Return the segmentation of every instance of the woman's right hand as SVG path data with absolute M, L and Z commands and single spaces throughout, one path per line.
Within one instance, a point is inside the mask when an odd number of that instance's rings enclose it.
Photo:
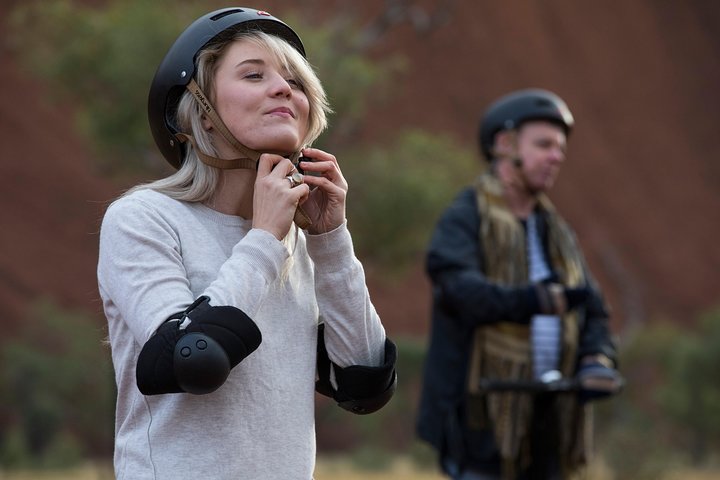
M 307 198 L 309 191 L 309 186 L 302 184 L 292 187 L 291 183 L 286 177 L 296 169 L 289 160 L 281 156 L 268 153 L 261 155 L 258 163 L 257 176 L 255 182 L 253 198 L 253 217 L 252 226 L 269 232 L 281 241 L 287 234 L 293 222 L 295 212 L 300 202 Z

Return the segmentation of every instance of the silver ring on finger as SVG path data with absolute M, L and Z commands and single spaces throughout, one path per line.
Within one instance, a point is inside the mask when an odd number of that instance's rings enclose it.
M 290 183 L 290 187 L 293 188 L 303 183 L 304 183 L 304 176 L 300 173 L 298 171 L 294 171 L 289 175 L 285 177 Z

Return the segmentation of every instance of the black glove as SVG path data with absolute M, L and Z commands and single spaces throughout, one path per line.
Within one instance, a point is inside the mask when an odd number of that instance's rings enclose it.
M 539 309 L 538 313 L 545 314 L 560 315 L 565 313 L 585 304 L 591 295 L 591 290 L 586 287 L 568 288 L 558 283 L 548 282 L 536 283 L 536 291 Z
M 590 297 L 591 293 L 590 289 L 586 287 L 582 287 L 578 288 L 564 288 L 564 294 L 566 301 L 566 310 L 570 311 L 576 308 L 585 304 Z
M 598 361 L 590 361 L 581 365 L 577 372 L 576 377 L 580 386 L 579 398 L 582 403 L 586 402 L 606 398 L 612 395 L 619 393 L 624 384 L 624 380 L 618 371 Z

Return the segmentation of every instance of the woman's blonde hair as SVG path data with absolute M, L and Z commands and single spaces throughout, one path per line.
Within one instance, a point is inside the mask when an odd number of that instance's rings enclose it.
M 309 113 L 307 133 L 302 142 L 303 147 L 311 145 L 327 127 L 327 115 L 331 112 L 324 89 L 312 66 L 295 48 L 281 38 L 259 31 L 241 31 L 223 40 L 213 43 L 198 52 L 195 79 L 198 85 L 211 101 L 215 99 L 214 79 L 220 61 L 230 45 L 237 41 L 248 41 L 268 50 L 291 75 L 299 81 L 309 102 Z M 220 170 L 203 163 L 192 146 L 188 143 L 184 160 L 178 171 L 167 177 L 148 183 L 139 185 L 129 190 L 126 195 L 141 189 L 150 189 L 158 191 L 178 200 L 193 202 L 207 201 L 213 194 L 220 179 Z M 217 157 L 218 153 L 213 144 L 213 136 L 202 126 L 203 110 L 189 91 L 185 91 L 180 100 L 177 111 L 176 120 L 179 130 L 193 136 L 198 148 L 208 155 Z

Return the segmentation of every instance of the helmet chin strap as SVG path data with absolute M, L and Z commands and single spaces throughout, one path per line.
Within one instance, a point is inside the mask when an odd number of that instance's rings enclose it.
M 514 130 L 507 132 L 511 135 L 510 140 L 511 152 L 504 152 L 500 153 L 495 150 L 496 157 L 502 159 L 507 159 L 513 167 L 515 171 L 521 186 L 526 192 L 532 196 L 537 197 L 540 192 L 536 191 L 529 186 L 526 176 L 523 170 L 523 158 L 519 155 L 518 150 L 517 132 Z
M 532 196 L 536 197 L 540 192 L 537 191 L 531 188 L 529 184 L 525 173 L 523 170 L 523 160 L 515 150 L 511 156 L 510 155 L 510 160 L 520 180 L 522 186 L 527 193 Z
M 177 133 L 176 138 L 182 142 L 190 142 L 201 161 L 207 165 L 220 169 L 247 169 L 256 170 L 258 161 L 262 153 L 272 153 L 287 157 L 296 167 L 301 155 L 300 151 L 293 152 L 288 156 L 287 152 L 279 152 L 273 151 L 259 152 L 249 148 L 240 143 L 228 129 L 210 102 L 195 81 L 191 79 L 186 88 L 191 92 L 196 100 L 212 123 L 215 128 L 234 149 L 244 156 L 232 159 L 224 159 L 207 155 L 199 149 L 193 136 L 183 133 Z M 303 209 L 298 207 L 295 213 L 294 221 L 301 229 L 308 229 L 313 223 Z

